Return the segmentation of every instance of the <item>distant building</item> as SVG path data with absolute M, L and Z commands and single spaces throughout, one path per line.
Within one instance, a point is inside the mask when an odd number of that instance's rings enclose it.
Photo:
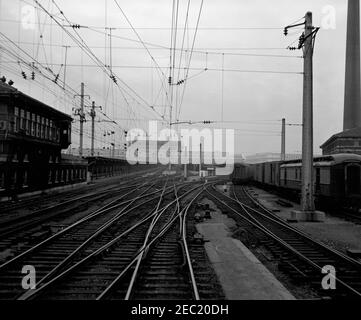
M 352 129 L 346 130 L 334 135 L 325 142 L 321 147 L 322 151 L 323 151 L 323 155 L 329 155 L 341 153 L 348 153 L 361 154 L 361 127 L 357 127 Z
M 246 156 L 245 163 L 252 164 L 267 162 L 277 161 L 281 161 L 281 154 L 279 153 L 257 153 L 257 154 Z M 286 154 L 286 161 L 289 160 L 297 160 L 302 158 L 302 154 Z

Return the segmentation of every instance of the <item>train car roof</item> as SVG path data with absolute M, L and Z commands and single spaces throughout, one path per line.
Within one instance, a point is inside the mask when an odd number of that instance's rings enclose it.
M 263 162 L 255 163 L 247 163 L 248 166 L 254 166 L 263 165 L 272 164 L 276 164 L 280 163 L 282 164 L 283 162 L 279 160 L 278 161 L 276 160 L 272 161 Z
M 1 81 L 0 82 L 0 97 L 13 97 L 16 99 L 24 100 L 27 101 L 37 110 L 53 116 L 57 119 L 62 120 L 72 121 L 72 117 L 69 115 L 55 109 L 36 99 L 32 97 L 27 95 L 13 87 Z
M 243 162 L 236 162 L 235 161 L 234 166 L 245 166 L 249 167 L 250 165 L 250 164 Z
M 326 166 L 335 165 L 346 162 L 360 162 L 361 164 L 361 155 L 355 154 L 350 154 L 344 153 L 346 154 L 340 154 L 328 155 L 314 158 L 314 165 L 317 166 Z M 301 159 L 299 160 L 287 161 L 282 164 L 281 163 L 281 167 L 299 167 L 303 164 Z

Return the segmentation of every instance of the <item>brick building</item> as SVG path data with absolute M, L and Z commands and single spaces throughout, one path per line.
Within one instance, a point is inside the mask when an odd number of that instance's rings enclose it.
M 321 147 L 322 151 L 323 151 L 323 155 L 329 155 L 341 153 L 348 153 L 361 154 L 361 127 L 357 127 L 352 129 L 346 130 L 334 135 L 325 142 Z

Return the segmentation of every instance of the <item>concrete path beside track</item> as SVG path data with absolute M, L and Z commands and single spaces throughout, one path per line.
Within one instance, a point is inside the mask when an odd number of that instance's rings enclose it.
M 338 217 L 336 217 L 326 213 L 325 220 L 324 222 L 302 222 L 292 223 L 292 226 L 306 233 L 310 236 L 328 245 L 333 248 L 345 253 L 349 250 L 361 251 L 361 226 Z M 297 203 L 283 199 L 276 195 L 256 187 L 249 188 L 251 194 L 258 202 L 278 216 L 286 221 L 291 217 L 291 212 L 294 210 L 299 210 L 301 206 Z M 293 206 L 289 208 L 282 206 L 276 202 L 279 198 L 291 204 Z
M 213 266 L 224 291 L 226 299 L 235 300 L 293 300 L 294 298 L 282 284 L 262 264 L 240 241 L 231 237 L 230 233 L 230 229 L 235 226 L 234 220 L 229 218 L 221 213 L 214 203 L 207 199 L 205 199 L 201 202 L 209 204 L 212 210 L 211 215 L 212 219 L 206 220 L 196 226 L 199 233 L 201 233 L 208 242 L 205 243 L 207 254 Z

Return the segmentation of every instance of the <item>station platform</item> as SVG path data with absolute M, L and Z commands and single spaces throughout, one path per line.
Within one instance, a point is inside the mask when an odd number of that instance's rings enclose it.
M 361 251 L 361 243 L 360 239 L 361 229 L 361 225 L 356 224 L 338 217 L 326 213 L 322 222 L 310 222 L 293 220 L 292 215 L 292 211 L 301 209 L 299 204 L 282 198 L 277 195 L 271 193 L 259 188 L 253 187 L 249 187 L 248 189 L 253 198 L 259 202 L 259 203 L 282 219 L 292 224 L 292 226 L 304 232 L 313 238 L 324 243 L 329 246 L 346 254 L 353 251 Z M 286 207 L 280 203 L 292 205 Z
M 222 214 L 215 204 L 208 199 L 203 199 L 201 203 L 206 203 L 210 205 L 212 218 L 196 225 L 198 232 L 203 235 L 206 241 L 205 246 L 208 257 L 216 273 L 225 295 L 226 299 L 231 300 L 295 300 L 293 296 L 257 258 L 238 240 L 231 237 L 230 231 L 235 225 L 235 221 Z

